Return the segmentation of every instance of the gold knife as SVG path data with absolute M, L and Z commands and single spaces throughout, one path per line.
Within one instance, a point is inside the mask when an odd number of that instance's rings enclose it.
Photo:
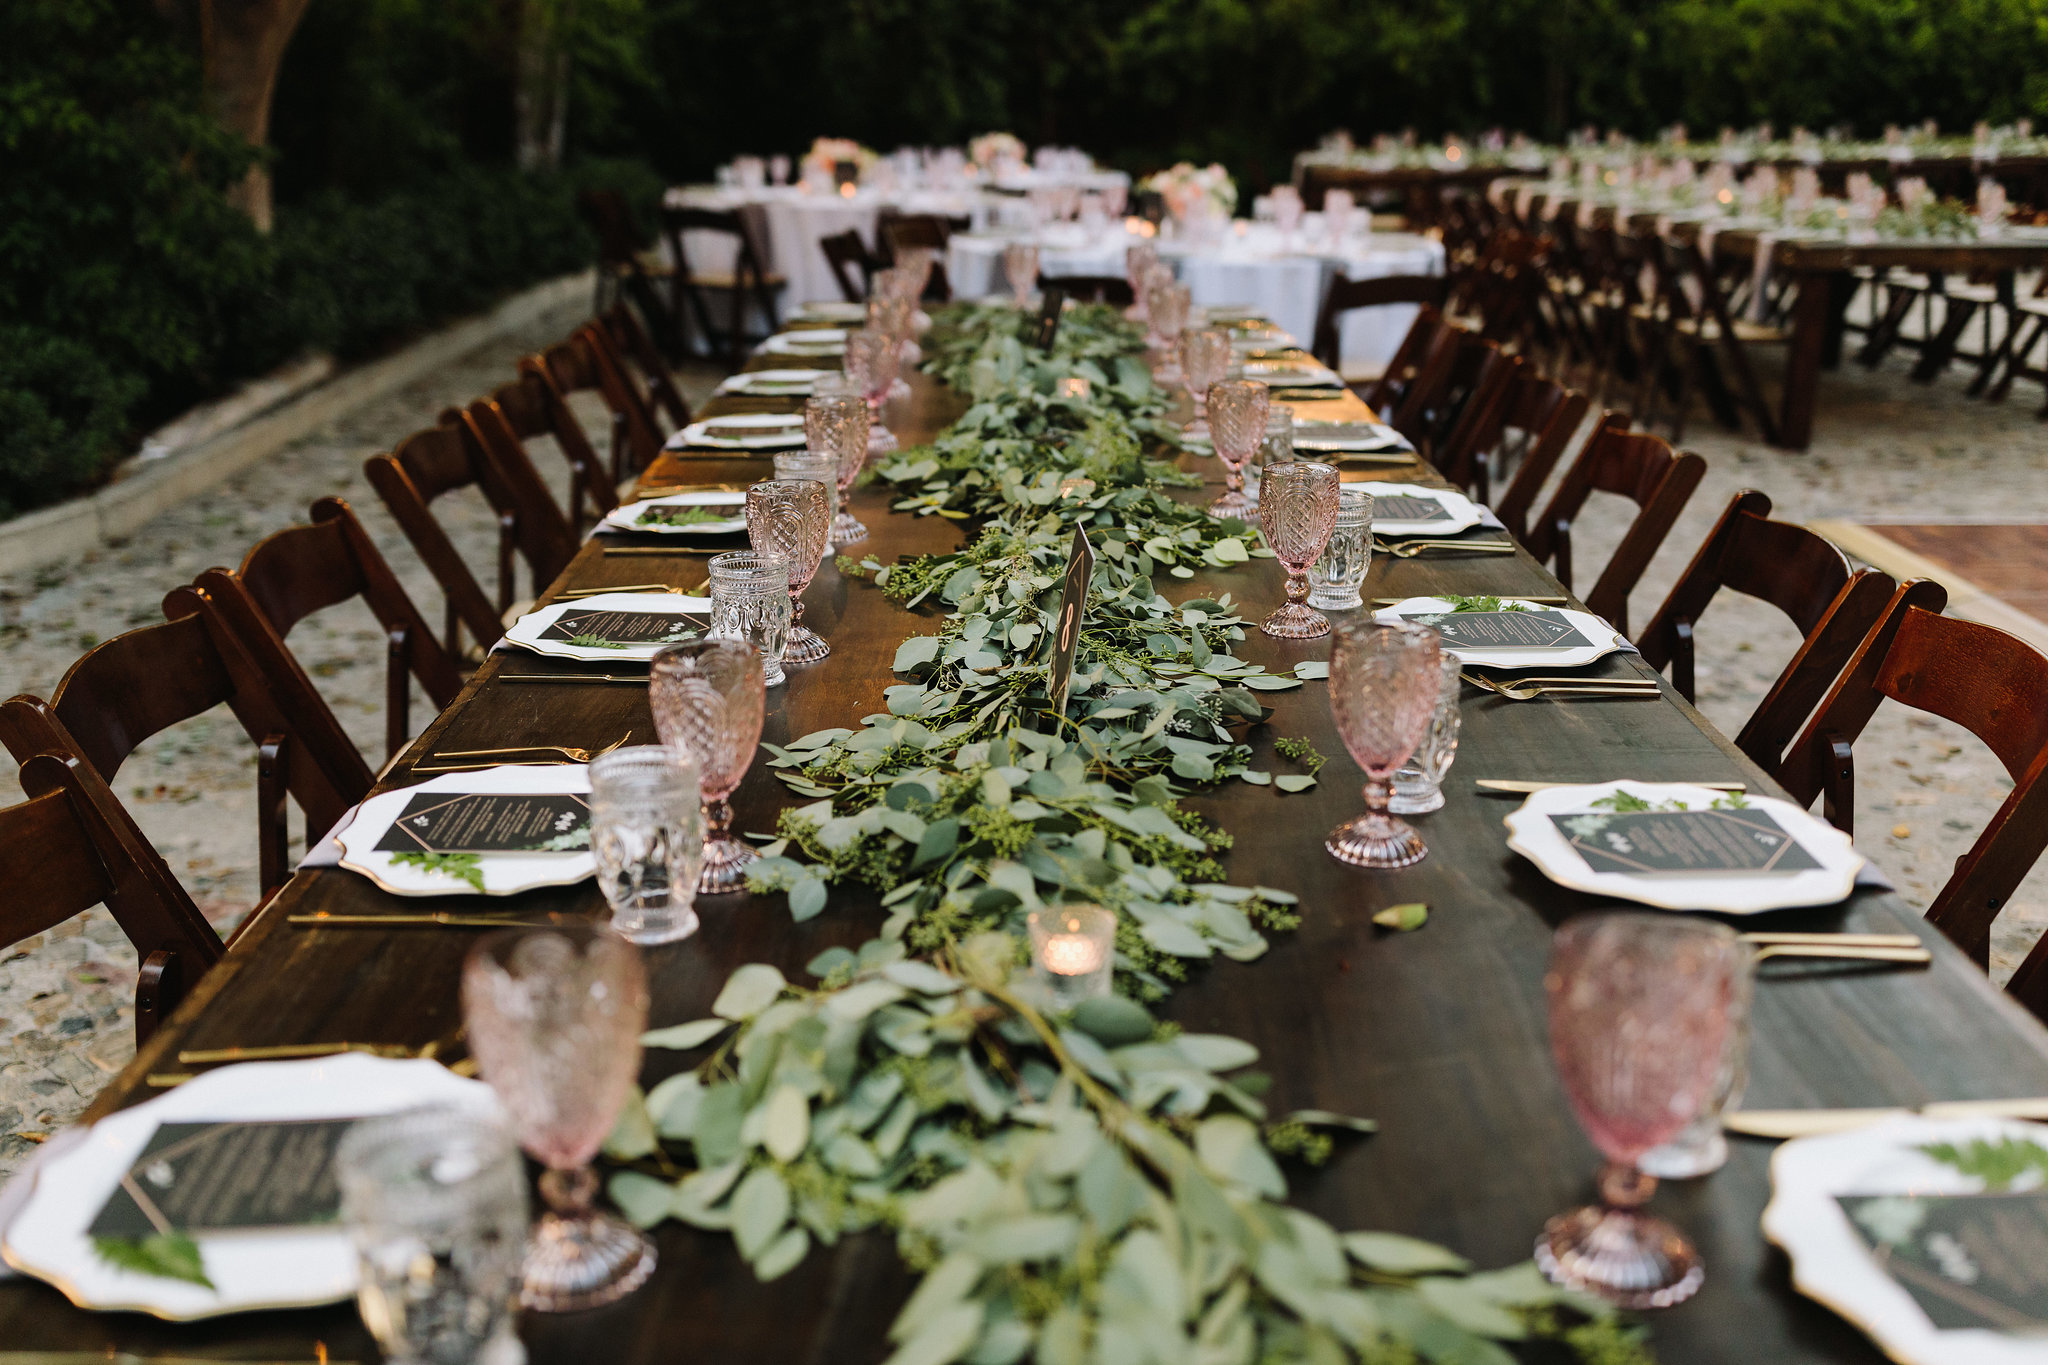
M 1997 1100 L 1937 1102 L 1917 1107 L 1769 1110 L 1741 1110 L 1723 1114 L 1722 1125 L 1728 1132 L 1777 1140 L 1848 1131 L 1891 1119 L 1916 1115 L 1932 1119 L 1958 1119 L 1984 1117 L 2048 1120 L 2048 1096 Z
M 1481 790 L 1501 793 L 1526 794 L 1562 786 L 1594 785 L 1589 783 L 1555 782 L 1497 779 L 1477 779 L 1476 786 Z M 1716 791 L 1741 792 L 1747 790 L 1742 782 L 1712 781 L 1700 782 L 1675 779 L 1655 779 L 1660 782 L 1669 781 Z

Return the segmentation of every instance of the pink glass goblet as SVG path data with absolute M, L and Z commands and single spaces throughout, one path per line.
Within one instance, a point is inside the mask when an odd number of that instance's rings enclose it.
M 758 856 L 754 849 L 733 835 L 730 797 L 754 759 L 763 724 L 765 701 L 764 669 L 759 651 L 746 642 L 714 638 L 670 647 L 657 654 L 650 667 L 650 702 L 661 743 L 687 751 L 696 761 L 707 826 L 698 886 L 699 893 L 716 894 L 741 889 L 746 866 Z
M 1388 624 L 1357 618 L 1336 626 L 1328 694 L 1342 741 L 1367 778 L 1364 791 L 1367 814 L 1339 826 L 1326 839 L 1326 850 L 1336 859 L 1365 868 L 1396 868 L 1410 865 L 1427 856 L 1428 849 L 1414 828 L 1388 813 L 1394 774 L 1406 763 L 1427 732 L 1441 687 L 1440 637 L 1435 629 L 1415 623 Z
M 1171 386 L 1182 382 L 1182 372 L 1179 357 L 1181 336 L 1190 314 L 1191 294 L 1190 287 L 1168 279 L 1155 284 L 1148 300 L 1148 307 L 1160 339 L 1160 349 L 1165 353 L 1153 376 L 1162 385 Z
M 1020 309 L 1028 307 L 1029 299 L 1037 287 L 1039 264 L 1039 248 L 1032 243 L 1012 242 L 1006 246 L 1003 255 L 1004 271 L 1016 306 Z
M 848 335 L 844 363 L 846 373 L 866 400 L 870 411 L 869 450 L 870 454 L 891 452 L 898 448 L 898 440 L 880 419 L 881 410 L 896 380 L 900 361 L 900 351 L 892 336 L 869 328 L 864 328 Z
M 646 1282 L 656 1263 L 653 1242 L 624 1221 L 593 1208 L 598 1181 L 588 1165 L 612 1128 L 638 1072 L 649 999 L 640 950 L 610 932 L 586 926 L 496 932 L 478 941 L 466 958 L 461 988 L 465 1025 L 480 1073 L 496 1092 L 525 1150 L 547 1168 L 539 1186 L 548 1209 L 534 1229 L 525 1262 L 522 1303 L 543 1312 L 573 1311 L 612 1302 Z
M 1206 404 L 1215 452 L 1225 468 L 1226 493 L 1207 508 L 1211 516 L 1247 521 L 1254 507 L 1244 492 L 1244 469 L 1258 449 L 1264 435 L 1270 403 L 1269 386 L 1256 380 L 1223 380 L 1209 387 Z
M 1633 1309 L 1666 1307 L 1690 1298 L 1705 1277 L 1698 1254 L 1676 1227 L 1641 1211 L 1657 1183 L 1635 1165 L 1639 1157 L 1681 1131 L 1709 1100 L 1721 1063 L 1727 1032 L 1751 964 L 1750 951 L 1726 925 L 1666 914 L 1602 913 L 1578 916 L 1558 929 L 1545 981 L 1552 1051 L 1563 1087 L 1582 1127 L 1607 1159 L 1598 1179 L 1602 1203 L 1552 1217 L 1535 1244 L 1536 1263 L 1551 1280 Z
M 930 284 L 938 258 L 937 249 L 926 246 L 899 247 L 896 252 L 897 268 L 907 271 L 911 283 L 910 296 L 913 300 L 922 299 Z
M 1307 571 L 1323 552 L 1335 527 L 1340 501 L 1341 480 L 1336 466 L 1312 461 L 1296 461 L 1268 466 L 1262 481 L 1258 513 L 1263 537 L 1287 573 L 1285 592 L 1288 600 L 1261 623 L 1260 630 L 1271 637 L 1309 640 L 1330 633 L 1330 620 L 1304 602 L 1309 592 Z
M 1184 429 L 1189 436 L 1207 435 L 1209 431 L 1206 402 L 1209 389 L 1227 375 L 1232 353 L 1228 332 L 1216 329 L 1204 329 L 1184 333 L 1181 339 L 1181 354 L 1186 386 L 1193 402 L 1194 416 Z
M 1125 276 L 1132 289 L 1134 301 L 1126 311 L 1126 318 L 1136 321 L 1150 321 L 1146 308 L 1146 295 L 1151 267 L 1158 261 L 1157 249 L 1148 242 L 1140 242 L 1127 247 L 1125 257 Z
M 812 579 L 829 544 L 830 502 L 827 485 L 810 479 L 779 479 L 757 482 L 746 491 L 746 519 L 752 549 L 781 556 L 789 561 L 789 585 L 793 615 L 783 657 L 784 664 L 811 663 L 829 657 L 830 646 L 803 623 L 805 605 L 801 595 Z
M 851 394 L 814 394 L 806 401 L 805 416 L 806 445 L 810 450 L 829 451 L 837 457 L 838 512 L 831 526 L 830 539 L 834 545 L 843 547 L 866 539 L 870 531 L 847 509 L 850 492 L 867 459 L 871 416 L 864 398 Z

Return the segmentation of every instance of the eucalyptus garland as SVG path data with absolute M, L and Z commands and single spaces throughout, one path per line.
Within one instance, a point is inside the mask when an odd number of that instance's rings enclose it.
M 1287 1204 L 1280 1159 L 1320 1160 L 1371 1122 L 1321 1110 L 1270 1115 L 1250 1043 L 1184 1032 L 1147 1012 L 1196 959 L 1253 960 L 1298 918 L 1286 891 L 1229 885 L 1219 859 L 1231 838 L 1178 805 L 1186 785 L 1235 779 L 1300 791 L 1315 777 L 1253 770 L 1242 732 L 1265 716 L 1258 695 L 1328 675 L 1322 664 L 1279 677 L 1230 653 L 1246 626 L 1227 595 L 1172 604 L 1153 582 L 1263 554 L 1243 524 L 1217 521 L 1160 491 L 1184 478 L 1158 457 L 1174 443 L 1136 331 L 1105 307 L 1070 309 L 1050 356 L 1026 350 L 1015 309 L 948 309 L 927 341 L 928 366 L 975 401 L 938 440 L 881 464 L 902 512 L 980 520 L 980 533 L 958 552 L 895 563 L 841 561 L 911 608 L 945 607 L 936 632 L 904 641 L 884 714 L 768 748 L 776 774 L 799 797 L 749 876 L 755 892 L 785 891 L 797 919 L 822 913 L 835 883 L 872 886 L 890 913 L 877 938 L 808 963 L 809 987 L 762 963 L 736 970 L 705 1019 L 650 1032 L 648 1045 L 709 1053 L 630 1105 L 608 1144 L 613 1199 L 643 1227 L 670 1217 L 728 1233 L 764 1281 L 851 1232 L 888 1231 L 921 1282 L 891 1328 L 892 1365 L 1126 1362 L 1210 1365 L 1513 1361 L 1500 1342 L 1559 1339 L 1592 1365 L 1646 1361 L 1639 1337 L 1596 1301 L 1556 1289 L 1529 1264 L 1480 1274 L 1451 1251 L 1393 1233 L 1343 1233 Z M 1117 994 L 1060 1013 L 1036 993 L 1022 931 L 1027 911 L 1082 899 L 1117 913 Z M 1088 526 L 1098 552 L 1065 713 L 1049 713 L 1048 642 L 1073 526 Z

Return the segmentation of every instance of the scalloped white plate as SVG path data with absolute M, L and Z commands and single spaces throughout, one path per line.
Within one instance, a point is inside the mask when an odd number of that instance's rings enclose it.
M 1446 519 L 1423 521 L 1381 519 L 1376 517 L 1372 523 L 1373 533 L 1383 536 L 1449 536 L 1458 534 L 1479 524 L 1483 517 L 1479 506 L 1458 492 L 1412 484 L 1388 482 L 1348 483 L 1346 489 L 1377 495 L 1410 497 L 1437 502 L 1445 511 Z
M 1518 604 L 1533 610 L 1557 612 L 1570 620 L 1590 642 L 1588 646 L 1554 649 L 1535 648 L 1502 650 L 1447 649 L 1464 664 L 1503 670 L 1547 669 L 1580 667 L 1625 647 L 1628 642 L 1601 618 L 1576 610 L 1515 598 L 1504 598 L 1503 605 Z M 1449 612 L 1454 604 L 1443 598 L 1419 597 L 1407 599 L 1374 613 L 1377 621 L 1393 621 Z
M 699 536 L 732 534 L 746 529 L 745 512 L 716 521 L 687 526 L 677 526 L 660 523 L 641 524 L 638 519 L 647 508 L 663 506 L 744 507 L 746 495 L 742 490 L 700 490 L 622 504 L 607 514 L 599 525 L 607 529 L 645 534 Z
M 634 611 L 664 615 L 683 614 L 708 621 L 710 598 L 660 593 L 610 593 L 553 603 L 522 616 L 506 632 L 502 640 L 542 655 L 588 661 L 649 661 L 667 644 L 656 642 L 613 648 L 573 645 L 563 640 L 542 638 L 542 632 L 565 614 L 588 611 Z
M 819 378 L 827 372 L 814 369 L 767 369 L 756 371 L 744 371 L 733 374 L 720 382 L 715 391 L 719 394 L 737 393 L 767 396 L 805 396 L 812 392 Z
M 474 771 L 443 774 L 416 785 L 380 793 L 363 801 L 352 821 L 335 836 L 343 851 L 339 865 L 366 877 L 382 889 L 396 895 L 414 897 L 479 894 L 471 884 L 439 872 L 395 861 L 397 855 L 376 847 L 414 795 L 421 792 L 469 793 L 588 793 L 591 788 L 586 764 L 505 765 Z M 482 895 L 509 896 L 536 888 L 574 884 L 595 875 L 594 854 L 587 850 L 561 853 L 493 853 L 480 856 L 478 865 L 485 883 Z
M 806 439 L 802 414 L 753 413 L 722 416 L 692 423 L 670 437 L 664 448 L 705 447 L 727 449 L 774 449 L 802 447 Z M 735 432 L 753 434 L 727 434 Z
M 82 1309 L 139 1311 L 178 1322 L 230 1313 L 320 1305 L 352 1298 L 358 1281 L 357 1256 L 346 1231 L 339 1226 L 197 1235 L 206 1270 L 216 1288 L 122 1270 L 99 1259 L 87 1230 L 160 1123 L 367 1117 L 434 1103 L 496 1108 L 488 1085 L 456 1076 L 437 1062 L 349 1054 L 309 1060 L 241 1063 L 211 1070 L 152 1100 L 101 1119 L 83 1142 L 43 1163 L 28 1201 L 0 1238 L 0 1253 L 16 1270 L 51 1283 Z
M 832 357 L 844 354 L 847 328 L 818 328 L 794 332 L 778 333 L 764 341 L 759 349 L 762 353 L 818 357 Z

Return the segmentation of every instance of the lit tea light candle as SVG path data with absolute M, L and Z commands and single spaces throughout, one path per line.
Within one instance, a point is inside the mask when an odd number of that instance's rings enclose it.
M 1091 496 L 1097 485 L 1092 479 L 1079 475 L 1069 475 L 1062 478 L 1058 486 L 1059 496 L 1063 499 L 1084 499 Z
M 1116 922 L 1115 913 L 1094 905 L 1069 905 L 1033 912 L 1027 920 L 1037 972 L 1058 1006 L 1070 1006 L 1085 998 L 1107 995 L 1111 990 Z
M 1061 378 L 1058 382 L 1056 392 L 1059 397 L 1086 399 L 1092 392 L 1092 382 L 1085 376 L 1076 375 Z

